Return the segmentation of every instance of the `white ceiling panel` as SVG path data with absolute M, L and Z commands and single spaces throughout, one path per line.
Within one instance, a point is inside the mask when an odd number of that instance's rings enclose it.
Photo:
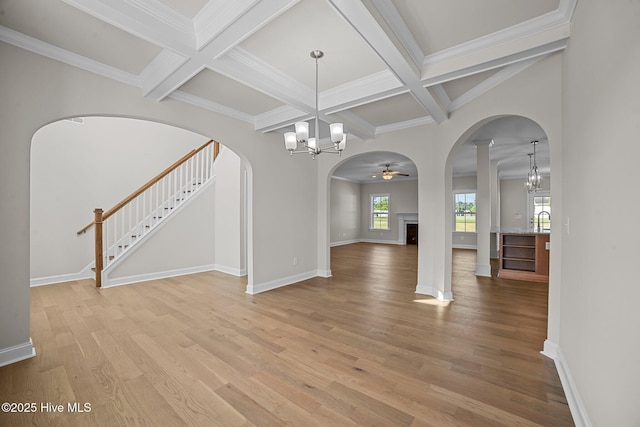
M 13 1 L 2 1 L 0 17 L 0 24 L 16 31 L 102 63 L 133 74 L 140 74 L 159 52 L 160 48 L 62 2 L 55 0 L 15 0 Z
M 282 106 L 282 102 L 226 77 L 207 69 L 199 73 L 181 87 L 180 90 L 203 98 L 228 107 L 249 115 L 258 115 Z
M 558 8 L 559 0 L 455 0 L 446 1 L 438 0 L 394 0 L 393 3 L 410 30 L 425 55 L 431 54 L 487 35 L 552 11 Z
M 317 49 L 324 51 L 324 57 L 319 60 L 319 89 L 323 91 L 384 70 L 385 65 L 367 44 L 325 0 L 302 0 L 242 43 L 241 47 L 257 57 L 311 88 L 315 88 L 315 69 L 314 60 L 310 56 L 310 52 Z
M 161 2 L 177 11 L 179 13 L 189 18 L 193 19 L 208 2 L 208 0 L 160 0 Z
M 576 0 L 245 0 L 0 0 L 0 40 L 140 89 L 141 96 L 161 103 L 167 97 L 253 124 L 258 132 L 282 132 L 295 122 L 315 116 L 315 64 L 309 53 L 316 48 L 325 52 L 319 63 L 319 118 L 324 122 L 340 118 L 351 137 L 374 139 L 379 133 L 419 125 L 437 126 L 448 120 L 449 115 L 478 96 L 487 96 L 500 84 L 548 55 L 565 49 L 570 32 L 570 21 Z M 507 174 L 526 166 L 530 138 L 544 138 L 514 117 L 485 128 L 472 138 L 494 138 L 497 142 L 492 152 Z M 454 173 L 472 173 L 475 169 L 473 146 L 464 144 L 454 165 Z M 546 167 L 545 143 L 541 141 L 540 162 Z M 377 157 L 367 160 L 366 155 L 361 161 L 383 162 Z
M 398 95 L 353 108 L 351 111 L 375 126 L 383 126 L 398 122 L 418 119 L 426 116 L 425 110 L 420 109 L 412 95 L 408 93 Z
M 443 86 L 450 100 L 454 100 L 467 92 L 498 72 L 501 69 L 493 69 L 466 77 L 450 81 L 443 84 Z

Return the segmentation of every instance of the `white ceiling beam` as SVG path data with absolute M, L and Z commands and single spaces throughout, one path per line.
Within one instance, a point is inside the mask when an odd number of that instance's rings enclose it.
M 372 0 L 373 4 L 381 15 L 385 20 L 393 32 L 412 59 L 417 67 L 420 68 L 425 56 L 425 55 L 410 30 L 393 3 L 387 0 Z
M 259 122 L 259 126 L 256 130 L 265 132 L 265 129 L 274 130 L 274 124 L 278 123 L 284 126 L 315 116 L 315 91 L 246 51 L 238 47 L 216 60 L 210 61 L 207 66 L 214 71 L 240 82 L 258 91 L 266 94 L 291 106 L 290 115 L 290 121 L 284 120 L 281 114 L 275 117 L 276 122 L 266 122 L 268 116 L 264 115 Z M 359 129 L 367 129 L 360 123 L 351 123 L 344 121 L 345 128 L 354 129 L 350 133 L 356 132 L 358 137 L 368 138 L 374 134 L 360 132 Z M 326 112 L 320 109 L 319 114 L 321 120 L 332 122 Z M 321 100 L 322 93 L 318 96 Z M 300 112 L 306 113 L 301 116 Z
M 570 34 L 570 23 L 560 11 L 558 10 L 530 20 L 433 54 L 426 56 L 422 64 L 422 82 L 443 82 L 443 76 L 451 76 L 457 78 L 464 75 L 461 71 L 472 70 L 472 74 L 489 70 L 489 69 L 528 59 L 535 55 L 543 55 L 565 48 Z
M 533 58 L 540 57 L 565 49 L 569 39 L 565 38 L 545 45 L 538 46 L 531 49 L 514 53 L 510 55 L 503 56 L 493 59 L 482 60 L 478 62 L 474 62 L 461 64 L 457 67 L 452 67 L 449 71 L 431 76 L 425 73 L 422 83 L 425 87 L 429 87 L 445 83 L 460 78 L 469 76 L 524 61 L 527 61 Z
M 533 58 L 515 63 L 506 67 L 450 102 L 449 111 L 452 112 L 485 93 L 542 59 L 544 56 L 538 56 Z M 438 87 L 443 87 L 439 85 Z
M 398 78 L 402 82 L 410 89 L 412 95 L 423 109 L 439 124 L 447 119 L 447 113 L 441 104 L 426 90 L 422 86 L 418 71 L 405 58 L 361 1 L 347 0 L 328 0 L 335 8 L 372 48 Z
M 140 86 L 140 80 L 138 76 L 105 64 L 56 46 L 50 44 L 16 31 L 0 25 L 0 41 L 13 45 L 32 52 L 61 62 L 86 71 L 132 86 L 136 87 Z
M 207 26 L 200 30 L 205 34 L 197 33 L 197 37 L 200 45 L 206 40 L 207 44 L 189 54 L 190 59 L 181 66 L 175 69 L 167 68 L 164 79 L 158 82 L 153 89 L 145 95 L 149 98 L 160 101 L 167 96 L 208 65 L 230 51 L 244 40 L 299 1 L 300 0 L 267 0 L 259 2 L 245 0 L 237 5 L 233 2 L 234 7 L 226 9 L 224 19 L 217 17 L 216 21 L 223 30 L 217 31 Z M 217 8 L 212 7 L 202 12 L 204 16 L 208 16 Z M 199 15 L 195 17 L 200 22 L 203 18 Z M 242 83 L 242 79 L 234 78 Z M 199 23 L 201 27 L 205 24 Z
M 191 21 L 186 18 L 180 19 L 180 15 L 166 11 L 168 7 L 157 1 L 143 2 L 139 0 L 111 0 L 107 1 L 95 0 L 62 0 L 67 3 L 101 20 L 160 47 L 182 53 L 188 56 L 195 51 L 195 35 Z

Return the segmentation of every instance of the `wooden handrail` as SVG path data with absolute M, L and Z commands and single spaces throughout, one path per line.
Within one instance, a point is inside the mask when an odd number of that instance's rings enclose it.
M 146 183 L 110 209 L 106 211 L 102 214 L 102 219 L 105 220 L 142 193 L 178 167 L 196 154 L 204 149 L 212 143 L 214 143 L 214 161 L 219 152 L 219 142 L 215 141 L 211 139 L 197 149 L 194 149 Z M 85 232 L 95 224 L 95 220 L 78 231 L 77 234 L 79 235 Z

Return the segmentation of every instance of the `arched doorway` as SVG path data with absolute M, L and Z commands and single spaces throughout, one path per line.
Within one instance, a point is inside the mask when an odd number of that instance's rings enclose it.
M 118 117 L 82 117 L 49 123 L 35 133 L 31 145 L 31 285 L 40 285 L 93 277 L 93 231 L 77 235 L 77 230 L 92 220 L 92 213 L 95 208 L 110 208 L 191 151 L 203 145 L 210 138 L 187 130 L 151 121 Z M 113 283 L 126 283 L 214 269 L 237 275 L 246 274 L 246 218 L 240 191 L 224 191 L 225 187 L 241 189 L 240 157 L 224 146 L 218 159 L 225 158 L 224 165 L 216 170 L 217 179 L 199 196 L 189 201 L 189 206 L 152 238 L 162 242 L 154 245 L 143 244 L 135 251 L 135 262 L 121 267 Z M 215 219 L 224 217 L 218 210 L 216 200 L 229 194 L 236 194 L 238 199 L 224 205 L 235 211 L 224 218 L 224 226 L 217 226 Z M 217 237 L 220 229 L 225 231 L 225 259 L 215 259 Z M 230 241 L 235 251 L 228 251 Z M 185 257 L 185 247 L 191 252 Z
M 539 124 L 528 118 L 520 116 L 500 116 L 486 119 L 470 128 L 454 145 L 447 160 L 447 174 L 445 178 L 450 184 L 446 202 L 447 215 L 451 216 L 451 249 L 464 248 L 477 250 L 476 275 L 483 276 L 495 275 L 495 269 L 491 273 L 490 260 L 498 257 L 498 233 L 513 232 L 520 233 L 535 232 L 533 220 L 535 210 L 548 209 L 551 197 L 550 186 L 550 152 L 549 141 L 545 132 Z M 543 177 L 543 187 L 534 194 L 529 194 L 525 185 L 530 169 L 534 144 L 536 151 L 535 161 Z M 546 221 L 546 231 L 551 232 Z
M 387 151 L 373 151 L 354 155 L 335 165 L 329 175 L 328 215 L 329 243 L 331 247 L 361 242 L 394 245 L 418 244 L 418 171 L 413 161 L 403 154 Z M 410 230 L 407 235 L 407 226 Z

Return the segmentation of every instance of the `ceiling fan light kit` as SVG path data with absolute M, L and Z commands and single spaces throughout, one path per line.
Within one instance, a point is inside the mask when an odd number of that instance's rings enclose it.
M 382 178 L 385 180 L 390 180 L 395 176 L 409 176 L 411 175 L 403 173 L 396 171 L 394 171 L 390 169 L 390 164 L 385 164 L 386 169 L 382 171 Z M 375 174 L 373 177 L 375 178 Z
M 322 147 L 320 143 L 319 130 L 318 86 L 318 59 L 323 57 L 324 53 L 319 50 L 312 50 L 309 55 L 315 60 L 316 73 L 315 90 L 315 131 L 313 139 L 309 137 L 309 122 L 295 122 L 295 132 L 286 132 L 284 135 L 285 148 L 289 151 L 290 155 L 305 153 L 309 154 L 314 158 L 321 153 L 340 154 L 346 147 L 346 136 L 342 123 L 333 123 L 329 125 L 330 133 L 330 137 L 332 145 Z

